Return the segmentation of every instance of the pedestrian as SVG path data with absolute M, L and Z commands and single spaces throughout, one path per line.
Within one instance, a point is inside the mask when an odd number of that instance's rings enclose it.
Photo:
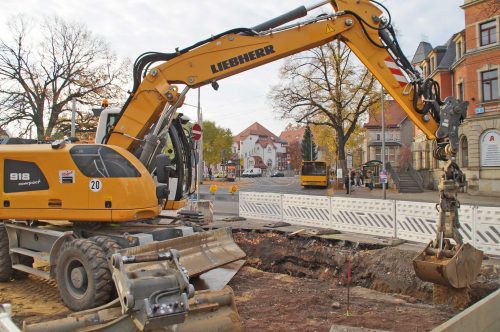
M 349 188 L 350 190 L 350 185 L 349 176 L 347 173 L 344 177 L 344 184 L 346 189 L 346 193 L 348 196 L 350 192 Z
M 369 171 L 369 186 L 371 192 L 374 188 L 374 175 L 372 171 Z
M 355 182 L 357 187 L 360 187 L 361 185 L 361 179 L 360 172 L 358 171 L 356 171 L 355 178 Z
M 208 170 L 209 180 L 212 180 L 212 170 L 209 166 Z

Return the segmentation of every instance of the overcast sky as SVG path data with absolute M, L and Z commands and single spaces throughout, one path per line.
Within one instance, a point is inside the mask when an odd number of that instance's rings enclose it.
M 142 53 L 148 51 L 172 52 L 176 47 L 184 48 L 210 36 L 232 28 L 253 26 L 302 5 L 312 5 L 320 0 L 252 0 L 184 0 L 180 1 L 160 0 L 1 0 L 2 6 L 0 13 L 0 37 L 5 37 L 6 30 L 5 21 L 12 16 L 22 13 L 30 16 L 39 21 L 45 16 L 58 15 L 67 20 L 75 20 L 85 23 L 90 30 L 107 40 L 119 56 L 128 57 L 133 60 Z M 278 83 L 278 69 L 283 62 L 279 61 L 220 81 L 219 91 L 215 92 L 208 86 L 201 89 L 204 119 L 215 121 L 219 125 L 231 129 L 235 135 L 256 121 L 260 123 L 278 135 L 290 120 L 277 120 L 277 115 L 272 110 L 266 97 L 271 86 Z M 464 28 L 463 12 L 459 7 L 464 0 L 378 0 L 387 6 L 392 15 L 394 24 L 400 34 L 399 40 L 404 52 L 411 58 L 420 41 L 425 40 L 435 46 L 443 44 L 456 32 Z M 182 107 L 183 112 L 195 119 L 197 109 L 189 107 Z M 196 104 L 196 91 L 191 91 L 187 103 Z M 330 9 L 326 6 L 310 13 L 315 16 Z

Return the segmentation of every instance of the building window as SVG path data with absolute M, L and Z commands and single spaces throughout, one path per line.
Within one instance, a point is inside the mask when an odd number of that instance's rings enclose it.
M 496 30 L 497 30 L 496 23 L 496 19 L 491 21 L 480 24 L 480 46 L 484 46 L 496 43 L 497 39 L 497 35 Z
M 268 152 L 271 153 L 272 151 L 271 147 L 268 147 Z
M 481 79 L 482 93 L 483 99 L 482 97 L 483 102 L 486 102 L 498 99 L 499 98 L 498 87 L 498 70 L 497 69 L 481 72 Z
M 434 57 L 431 57 L 430 60 L 430 73 L 431 73 L 433 72 L 435 67 L 434 66 Z
M 272 167 L 272 160 L 270 159 L 268 159 L 267 164 L 268 167 Z
M 381 140 L 381 134 L 377 134 L 377 136 L 376 140 L 379 141 Z
M 463 101 L 464 99 L 464 89 L 463 82 L 462 82 L 457 85 L 457 88 L 458 92 L 457 90 L 458 99 Z
M 462 42 L 460 41 L 458 41 L 456 45 L 457 59 L 457 60 L 461 59 L 463 54 L 462 51 Z
M 461 146 L 462 144 L 461 155 L 461 161 L 462 167 L 467 167 L 469 166 L 468 155 L 468 142 L 467 137 L 464 136 L 462 139 Z

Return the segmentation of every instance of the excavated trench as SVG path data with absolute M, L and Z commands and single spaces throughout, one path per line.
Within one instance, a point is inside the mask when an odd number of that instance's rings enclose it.
M 349 256 L 351 263 L 351 285 L 367 288 L 381 292 L 400 294 L 427 303 L 445 304 L 460 308 L 466 307 L 476 302 L 499 288 L 499 276 L 497 268 L 492 265 L 483 264 L 482 270 L 475 283 L 468 290 L 451 295 L 437 288 L 430 283 L 421 281 L 415 274 L 411 260 L 416 256 L 416 252 L 375 244 L 367 244 L 314 237 L 290 236 L 284 233 L 265 231 L 249 231 L 239 230 L 234 232 L 234 237 L 239 246 L 248 254 L 247 264 L 254 268 L 267 272 L 289 275 L 295 277 L 335 283 L 340 286 L 347 283 L 347 261 Z

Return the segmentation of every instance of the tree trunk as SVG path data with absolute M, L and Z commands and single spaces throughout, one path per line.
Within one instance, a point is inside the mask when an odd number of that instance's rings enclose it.
M 345 150 L 346 140 L 342 132 L 337 132 L 337 148 L 338 158 L 340 162 L 343 172 L 344 175 L 348 173 L 346 156 Z

